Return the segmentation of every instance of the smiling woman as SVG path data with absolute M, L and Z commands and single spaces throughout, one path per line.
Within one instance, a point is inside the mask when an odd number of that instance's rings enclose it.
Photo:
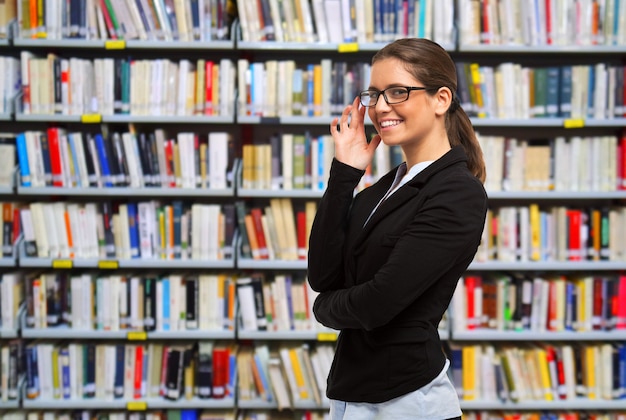
M 456 100 L 456 72 L 454 63 L 442 47 L 425 39 L 401 39 L 386 46 L 373 57 L 369 88 L 358 95 L 331 124 L 330 130 L 335 144 L 335 154 L 326 191 L 319 205 L 310 236 L 307 279 L 319 294 L 314 304 L 314 312 L 318 321 L 329 327 L 341 330 L 326 392 L 331 401 L 331 420 L 416 419 L 442 420 L 460 418 L 461 412 L 456 393 L 446 374 L 449 363 L 441 349 L 437 326 L 450 301 L 458 280 L 471 262 L 479 244 L 487 208 L 487 197 L 482 184 L 485 174 L 482 154 L 469 119 Z M 402 147 L 407 160 L 355 196 L 353 192 L 381 141 Z M 378 134 L 368 143 L 364 128 L 365 111 L 373 122 Z

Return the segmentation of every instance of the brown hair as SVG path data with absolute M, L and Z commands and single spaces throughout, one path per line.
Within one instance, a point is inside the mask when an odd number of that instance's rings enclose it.
M 453 95 L 453 99 L 446 113 L 445 122 L 448 138 L 451 146 L 462 145 L 468 157 L 468 166 L 471 172 L 484 183 L 486 176 L 485 165 L 482 152 L 469 117 L 460 105 L 457 93 L 457 75 L 455 63 L 445 49 L 435 42 L 421 38 L 403 38 L 390 43 L 377 52 L 372 59 L 372 64 L 383 59 L 394 58 L 402 61 L 405 65 L 405 69 L 417 80 L 426 86 L 435 88 L 446 87 L 450 89 Z

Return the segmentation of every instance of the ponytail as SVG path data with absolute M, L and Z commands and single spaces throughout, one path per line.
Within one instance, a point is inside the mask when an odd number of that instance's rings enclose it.
M 484 183 L 486 176 L 486 169 L 482 151 L 469 117 L 459 104 L 458 96 L 454 94 L 452 102 L 446 114 L 445 124 L 448 138 L 450 142 L 451 146 L 462 145 L 468 157 L 468 166 L 470 170 L 480 181 Z

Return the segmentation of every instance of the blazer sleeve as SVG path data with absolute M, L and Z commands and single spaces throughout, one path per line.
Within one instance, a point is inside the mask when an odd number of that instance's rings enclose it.
M 314 312 L 317 320 L 326 326 L 337 329 L 354 328 L 369 330 L 388 324 L 394 317 L 409 306 L 450 270 L 451 266 L 465 260 L 471 261 L 479 243 L 484 224 L 486 208 L 486 195 L 483 187 L 478 180 L 468 182 L 468 176 L 454 176 L 446 179 L 434 195 L 428 199 L 403 232 L 388 259 L 374 275 L 372 279 L 347 289 L 328 291 L 319 294 L 314 303 Z
M 327 188 L 319 204 L 312 226 L 309 239 L 308 264 L 307 276 L 312 289 L 319 292 L 344 288 L 343 269 L 343 257 L 345 237 L 350 209 L 354 195 L 354 191 L 365 172 L 333 159 Z

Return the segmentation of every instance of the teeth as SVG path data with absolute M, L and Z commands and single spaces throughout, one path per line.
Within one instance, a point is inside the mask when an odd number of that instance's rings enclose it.
M 398 121 L 385 121 L 380 123 L 381 127 L 387 127 L 394 126 L 400 124 L 400 122 Z

